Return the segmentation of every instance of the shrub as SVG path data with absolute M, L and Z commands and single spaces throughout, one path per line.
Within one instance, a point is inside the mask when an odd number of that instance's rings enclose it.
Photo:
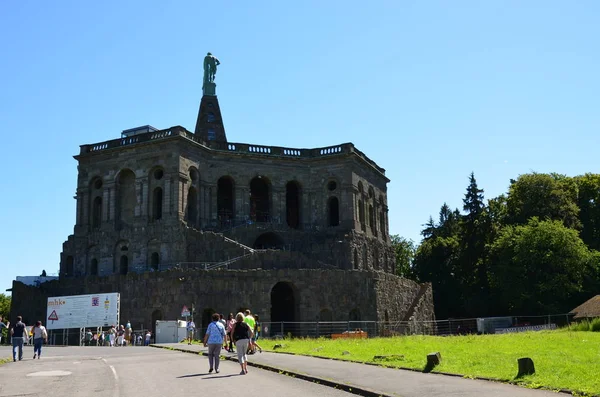
M 600 318 L 594 318 L 590 324 L 590 331 L 596 332 L 600 332 Z

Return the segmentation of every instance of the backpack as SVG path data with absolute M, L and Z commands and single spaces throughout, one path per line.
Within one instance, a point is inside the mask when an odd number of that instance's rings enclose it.
M 242 322 L 240 322 L 235 324 L 234 329 L 234 341 L 238 342 L 236 341 L 243 339 L 249 339 L 249 327 L 246 323 Z

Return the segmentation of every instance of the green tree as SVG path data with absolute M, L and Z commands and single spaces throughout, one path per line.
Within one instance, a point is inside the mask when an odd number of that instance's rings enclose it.
M 534 217 L 526 225 L 508 226 L 502 229 L 497 239 L 491 247 L 491 256 L 490 281 L 496 304 L 497 313 L 529 315 L 538 314 L 563 313 L 573 308 L 582 290 L 585 277 L 595 265 L 598 256 L 588 249 L 575 230 L 565 227 L 561 221 L 542 221 Z
M 416 277 L 419 281 L 432 283 L 435 310 L 437 318 L 444 318 L 461 316 L 462 312 L 461 297 L 461 286 L 457 276 L 457 268 L 459 253 L 459 240 L 457 235 L 452 237 L 438 237 L 424 240 L 418 248 L 415 254 L 413 269 Z
M 580 210 L 579 217 L 582 225 L 581 232 L 581 238 L 589 247 L 596 250 L 600 249 L 600 174 L 591 174 L 589 173 L 582 176 L 575 177 L 574 180 L 578 187 L 578 193 L 577 203 Z
M 7 319 L 9 315 L 10 311 L 11 301 L 11 297 L 2 293 L 0 293 L 0 317 Z
M 513 224 L 525 224 L 533 217 L 537 217 L 543 220 L 560 220 L 569 228 L 579 229 L 581 225 L 579 218 L 579 208 L 577 204 L 578 186 L 574 179 L 558 174 L 547 174 L 534 173 L 522 175 L 516 180 L 511 180 L 507 201 L 507 213 L 509 222 Z
M 397 235 L 390 236 L 392 245 L 395 253 L 396 273 L 399 276 L 407 278 L 414 278 L 413 265 L 413 261 L 416 249 L 416 247 L 413 241 Z

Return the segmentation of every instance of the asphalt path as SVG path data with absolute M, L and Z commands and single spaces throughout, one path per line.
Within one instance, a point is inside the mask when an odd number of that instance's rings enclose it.
M 0 397 L 32 396 L 107 397 L 162 397 L 167 396 L 230 393 L 242 392 L 246 396 L 283 396 L 298 397 L 316 396 L 325 397 L 348 396 L 352 394 L 273 372 L 250 367 L 248 375 L 240 375 L 240 365 L 230 361 L 221 361 L 220 374 L 209 374 L 207 357 L 148 347 L 43 347 L 42 359 L 33 359 L 32 347 L 26 347 L 23 360 L 0 365 Z M 0 358 L 12 357 L 11 348 L 2 346 L 0 350 Z

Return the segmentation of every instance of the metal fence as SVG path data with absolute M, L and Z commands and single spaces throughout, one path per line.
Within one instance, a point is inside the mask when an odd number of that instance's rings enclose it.
M 336 334 L 346 334 L 361 331 L 366 332 L 368 337 L 386 337 L 406 335 L 435 335 L 439 336 L 494 333 L 499 329 L 516 330 L 521 327 L 544 326 L 554 325 L 559 328 L 570 324 L 572 315 L 566 314 L 531 316 L 515 316 L 441 320 L 433 321 L 390 321 L 386 322 L 368 321 L 341 321 L 319 322 L 261 322 L 260 337 L 266 338 L 303 337 L 331 337 Z

